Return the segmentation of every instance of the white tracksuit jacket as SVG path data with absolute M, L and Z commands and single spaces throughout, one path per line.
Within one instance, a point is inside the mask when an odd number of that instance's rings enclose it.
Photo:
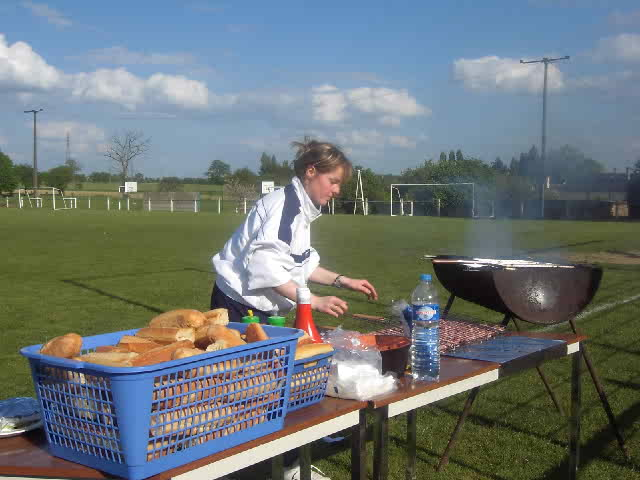
M 243 224 L 236 230 L 220 252 L 213 257 L 212 261 L 217 274 L 216 284 L 220 290 L 233 300 L 263 311 L 286 313 L 296 304 L 275 292 L 273 288 L 292 280 L 300 286 L 305 286 L 310 275 L 319 266 L 319 254 L 310 246 L 310 223 L 321 215 L 320 211 L 312 202 L 299 179 L 294 176 L 292 183 L 261 198 L 251 210 Z

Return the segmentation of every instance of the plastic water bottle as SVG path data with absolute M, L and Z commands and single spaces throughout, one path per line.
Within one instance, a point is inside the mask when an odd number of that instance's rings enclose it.
M 439 329 L 440 309 L 438 301 L 437 291 L 429 274 L 421 274 L 420 282 L 413 291 L 411 298 L 413 316 L 411 358 L 412 377 L 418 380 L 429 381 L 438 380 L 440 367 L 439 340 Z

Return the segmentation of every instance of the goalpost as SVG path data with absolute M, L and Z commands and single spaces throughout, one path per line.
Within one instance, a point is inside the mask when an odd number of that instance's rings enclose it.
M 77 197 L 64 197 L 62 190 L 55 187 L 50 187 L 52 190 L 52 200 L 53 210 L 58 210 L 73 209 L 77 208 Z M 59 194 L 59 199 L 62 203 L 61 207 L 59 202 L 57 207 L 56 205 L 56 190 Z
M 400 205 L 400 215 L 405 215 L 404 208 L 404 204 L 405 202 L 400 194 L 400 190 L 396 187 L 407 186 L 431 186 L 429 187 L 442 186 L 470 185 L 472 193 L 472 210 L 471 208 L 472 217 L 475 217 L 475 183 L 460 182 L 458 183 L 441 183 L 419 184 L 390 184 L 390 216 L 396 216 L 398 215 L 393 213 L 393 190 L 395 189 L 398 194 Z M 410 202 L 411 210 L 409 215 L 413 215 L 413 202 Z

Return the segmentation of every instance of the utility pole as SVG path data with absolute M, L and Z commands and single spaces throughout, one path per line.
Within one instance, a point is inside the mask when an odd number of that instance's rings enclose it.
M 34 110 L 24 111 L 24 113 L 33 113 L 33 182 L 34 196 L 38 197 L 37 196 L 38 179 L 37 174 L 37 138 L 36 119 L 37 113 L 44 111 L 42 108 L 38 110 Z
M 520 60 L 521 64 L 544 63 L 543 103 L 542 124 L 541 155 L 541 176 L 542 176 L 540 184 L 540 206 L 541 210 L 540 214 L 542 219 L 544 219 L 544 191 L 546 187 L 546 176 L 545 172 L 546 152 L 546 114 L 547 92 L 547 84 L 548 64 L 563 60 L 568 60 L 570 56 L 563 56 L 565 57 L 553 58 L 544 57 L 540 60 L 526 61 Z

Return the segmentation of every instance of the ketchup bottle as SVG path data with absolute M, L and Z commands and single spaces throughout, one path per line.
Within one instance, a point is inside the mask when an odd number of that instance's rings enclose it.
M 311 294 L 309 288 L 303 287 L 297 287 L 297 307 L 296 312 L 295 327 L 304 331 L 308 334 L 315 343 L 322 343 L 322 339 L 315 325 L 312 317 L 311 302 Z

